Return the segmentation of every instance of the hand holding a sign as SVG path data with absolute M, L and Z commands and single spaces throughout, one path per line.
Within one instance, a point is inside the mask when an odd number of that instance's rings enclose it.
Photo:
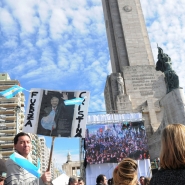
M 47 184 L 47 182 L 50 182 L 51 180 L 51 172 L 49 171 L 45 172 L 41 177 L 42 181 Z

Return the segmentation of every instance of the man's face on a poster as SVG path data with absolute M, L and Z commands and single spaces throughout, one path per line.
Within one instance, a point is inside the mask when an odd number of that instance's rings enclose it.
M 56 108 L 59 102 L 59 99 L 57 97 L 53 97 L 51 100 L 51 104 L 53 108 Z

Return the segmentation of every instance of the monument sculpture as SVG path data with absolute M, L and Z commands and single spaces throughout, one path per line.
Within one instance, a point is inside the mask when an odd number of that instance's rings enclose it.
M 118 89 L 118 95 L 123 95 L 124 93 L 124 82 L 122 77 L 120 73 L 119 72 L 117 77 Z
M 163 53 L 163 51 L 159 46 L 158 48 L 158 60 L 156 64 L 156 70 L 163 72 L 165 76 L 166 90 L 167 93 L 161 98 L 159 103 L 161 108 L 163 112 L 162 119 L 160 126 L 150 138 L 148 138 L 148 142 L 150 153 L 153 159 L 154 158 L 158 156 L 159 156 L 161 143 L 159 138 L 161 137 L 161 132 L 167 125 L 172 124 L 180 123 L 185 124 L 185 99 L 184 92 L 183 88 L 179 87 L 179 79 L 177 75 L 173 69 L 172 68 L 172 64 L 171 59 L 167 54 Z
M 158 128 L 162 120 L 162 113 L 159 105 L 159 101 L 166 93 L 166 87 L 163 73 L 160 71 L 156 71 L 152 52 L 141 7 L 139 0 L 102 0 L 105 22 L 110 54 L 112 73 L 107 76 L 104 92 L 106 111 L 108 113 L 118 113 L 125 114 L 123 113 L 142 112 L 143 114 L 143 120 L 145 120 L 145 126 L 147 137 L 150 137 Z M 124 79 L 119 79 L 120 76 Z M 122 85 L 124 81 L 124 86 Z
M 156 64 L 156 70 L 159 71 L 163 72 L 165 75 L 165 81 L 167 90 L 167 94 L 168 93 L 175 89 L 179 88 L 179 80 L 178 76 L 172 68 L 172 64 L 171 59 L 168 55 L 164 53 L 162 48 L 158 47 L 158 60 Z
M 158 58 L 157 65 L 155 65 L 144 19 L 140 3 L 140 0 L 102 0 L 105 22 L 110 54 L 112 73 L 107 76 L 104 92 L 106 111 L 108 113 L 119 113 L 123 114 L 126 113 L 141 112 L 145 127 L 150 155 L 152 160 L 159 157 L 160 145 L 160 138 L 161 130 L 167 125 L 173 123 L 181 123 L 185 124 L 185 100 L 183 88 L 179 88 L 179 80 L 177 75 L 172 68 L 172 63 L 170 57 L 164 53 L 162 49 L 158 47 Z M 119 79 L 119 77 L 123 77 L 123 79 Z M 124 86 L 120 84 L 124 82 Z M 124 94 L 120 96 L 123 91 Z

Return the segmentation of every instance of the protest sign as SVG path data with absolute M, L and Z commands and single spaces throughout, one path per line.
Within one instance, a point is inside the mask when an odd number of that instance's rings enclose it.
M 87 119 L 89 99 L 90 93 L 87 91 L 59 91 L 39 89 L 31 89 L 27 107 L 23 130 L 24 132 L 42 135 L 48 136 L 63 137 L 85 137 L 85 132 Z

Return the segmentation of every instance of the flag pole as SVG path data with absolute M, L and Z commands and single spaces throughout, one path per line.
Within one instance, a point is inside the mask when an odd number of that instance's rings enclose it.
M 52 137 L 52 141 L 50 153 L 49 161 L 47 171 L 50 171 L 51 162 L 53 150 L 54 142 L 55 137 Z
M 50 133 L 50 137 L 52 134 L 53 128 L 52 128 Z

